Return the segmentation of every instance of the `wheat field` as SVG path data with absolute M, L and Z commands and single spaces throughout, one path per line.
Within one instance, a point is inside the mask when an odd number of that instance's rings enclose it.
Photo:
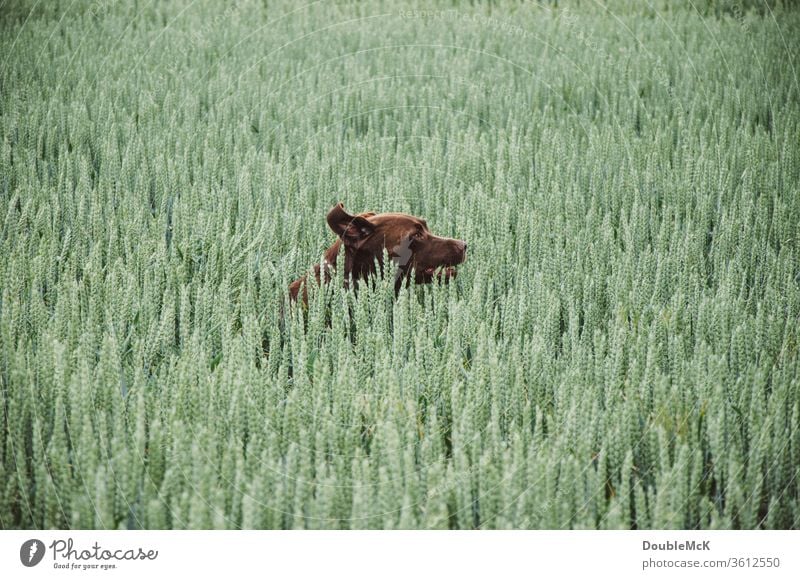
M 800 528 L 800 11 L 790 3 L 688 0 L 533 2 L 288 2 L 0 0 L 0 528 L 119 528 L 737 529 Z M 311 266 L 334 239 L 324 215 L 339 200 L 351 211 L 402 211 L 425 217 L 435 233 L 466 239 L 471 250 L 454 283 L 406 288 L 396 297 L 388 277 L 353 294 L 338 280 L 312 293 L 308 309 L 287 307 L 287 285 Z

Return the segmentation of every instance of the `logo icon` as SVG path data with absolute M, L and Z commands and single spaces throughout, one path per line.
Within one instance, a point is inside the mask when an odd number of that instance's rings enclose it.
M 23 543 L 20 549 L 20 559 L 23 565 L 27 567 L 33 567 L 40 563 L 44 556 L 45 552 L 45 546 L 43 542 L 37 539 L 30 539 Z

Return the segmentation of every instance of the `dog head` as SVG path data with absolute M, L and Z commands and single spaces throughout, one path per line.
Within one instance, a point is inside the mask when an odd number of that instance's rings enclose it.
M 467 245 L 465 241 L 433 235 L 424 219 L 403 213 L 364 213 L 351 216 L 339 202 L 327 214 L 327 223 L 340 239 L 345 249 L 345 273 L 356 279 L 363 278 L 374 272 L 376 262 L 381 264 L 385 250 L 397 266 L 402 278 L 413 276 L 415 283 L 428 283 L 437 278 L 446 281 L 456 275 L 456 266 L 465 260 Z

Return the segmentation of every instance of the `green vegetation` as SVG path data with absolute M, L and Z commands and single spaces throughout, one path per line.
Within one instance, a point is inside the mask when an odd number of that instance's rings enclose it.
M 423 10 L 389 1 L 286 3 L 259 0 L 150 2 L 5 0 L 0 12 L 0 528 L 800 528 L 800 10 L 762 2 L 552 2 L 422 3 Z M 324 214 L 339 199 L 351 211 L 404 211 L 425 217 L 435 232 L 467 239 L 471 251 L 454 284 L 406 289 L 395 300 L 390 279 L 354 294 L 333 283 L 280 323 L 288 283 L 315 262 L 333 239 Z

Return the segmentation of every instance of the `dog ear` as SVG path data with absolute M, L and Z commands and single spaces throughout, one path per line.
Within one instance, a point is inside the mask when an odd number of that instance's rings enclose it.
M 342 240 L 345 244 L 351 246 L 358 245 L 374 233 L 375 227 L 362 215 L 353 216 L 345 211 L 342 203 L 340 202 L 330 210 L 327 216 L 327 222 L 330 227 Z

